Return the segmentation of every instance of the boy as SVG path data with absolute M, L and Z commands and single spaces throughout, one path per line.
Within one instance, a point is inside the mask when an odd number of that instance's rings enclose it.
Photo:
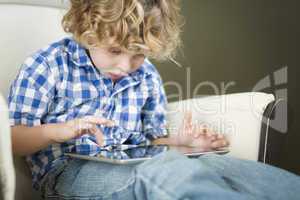
M 171 191 L 178 191 L 176 196 L 167 192 L 175 182 L 179 181 L 178 176 L 185 177 L 182 173 L 187 170 L 192 172 L 189 177 L 193 177 L 198 170 L 192 162 L 176 153 L 171 153 L 161 160 L 155 159 L 141 166 L 118 166 L 70 159 L 63 155 L 67 152 L 75 152 L 83 154 L 92 154 L 112 145 L 127 143 L 132 144 L 146 143 L 203 146 L 216 148 L 229 145 L 226 139 L 211 132 L 194 129 L 191 123 L 191 116 L 187 117 L 182 129 L 177 136 L 168 136 L 165 127 L 165 111 L 166 99 L 161 79 L 157 71 L 147 58 L 152 58 L 160 60 L 171 59 L 180 42 L 180 20 L 178 0 L 71 0 L 71 7 L 63 20 L 63 26 L 66 32 L 72 33 L 73 37 L 56 42 L 37 52 L 26 60 L 11 88 L 9 98 L 10 119 L 12 127 L 13 149 L 16 154 L 27 155 L 27 160 L 32 171 L 34 188 L 42 190 L 45 199 L 158 199 L 181 199 L 191 187 L 179 191 L 176 187 Z M 171 172 L 166 167 L 172 161 L 177 162 L 170 165 L 174 168 Z M 165 177 L 169 178 L 174 174 L 175 181 L 167 182 Z M 193 185 L 193 180 L 182 180 L 188 183 Z M 161 168 L 161 177 L 156 175 Z M 157 189 L 162 181 L 162 189 Z
M 69 11 L 63 19 L 63 26 L 66 31 L 73 34 L 73 38 L 67 38 L 52 44 L 36 53 L 26 60 L 11 88 L 9 98 L 10 115 L 13 135 L 14 152 L 27 156 L 27 160 L 31 168 L 35 188 L 40 188 L 40 181 L 61 161 L 66 159 L 62 153 L 74 151 L 79 153 L 90 154 L 110 145 L 126 143 L 137 144 L 167 136 L 165 126 L 165 111 L 166 99 L 159 74 L 146 57 L 162 60 L 172 57 L 180 42 L 179 36 L 180 30 L 178 1 L 132 0 L 120 1 L 83 1 L 73 0 Z M 184 141 L 179 138 L 164 138 L 155 142 L 178 144 L 177 139 L 183 144 L 188 143 L 189 137 L 183 137 Z M 227 144 L 222 138 L 213 144 L 217 147 Z

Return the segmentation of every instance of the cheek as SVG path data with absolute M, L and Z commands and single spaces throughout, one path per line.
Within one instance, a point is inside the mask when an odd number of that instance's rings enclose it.
M 105 56 L 100 55 L 96 55 L 98 56 L 91 55 L 92 60 L 94 64 L 97 68 L 106 68 L 112 66 L 113 64 L 112 60 Z
M 132 68 L 135 69 L 139 68 L 144 62 L 144 59 L 146 58 L 139 58 L 141 59 L 137 59 L 132 62 Z

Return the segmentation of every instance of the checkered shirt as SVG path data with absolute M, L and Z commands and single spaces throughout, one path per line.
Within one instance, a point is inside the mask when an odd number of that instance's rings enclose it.
M 11 126 L 19 125 L 34 126 L 44 124 L 65 122 L 73 119 L 91 115 L 107 118 L 115 121 L 116 127 L 106 127 L 98 126 L 103 130 L 105 141 L 105 146 L 123 144 L 140 144 L 166 135 L 165 107 L 167 102 L 160 75 L 148 59 L 135 71 L 113 83 L 111 79 L 107 77 L 93 65 L 84 47 L 79 44 L 72 38 L 65 38 L 38 51 L 25 60 L 16 78 L 12 83 L 8 98 Z M 74 152 L 82 154 L 92 154 L 102 150 L 96 143 L 94 136 L 86 134 L 78 138 L 73 139 L 63 143 L 56 143 L 27 157 L 33 176 L 33 184 L 35 188 L 39 188 L 41 179 L 52 169 L 59 160 L 68 159 L 63 153 Z

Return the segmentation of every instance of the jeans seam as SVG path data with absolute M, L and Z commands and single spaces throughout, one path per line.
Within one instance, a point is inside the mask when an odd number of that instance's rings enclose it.
M 152 187 L 158 191 L 165 194 L 167 197 L 168 198 L 173 200 L 177 198 L 171 194 L 167 191 L 160 188 L 155 184 L 152 184 L 152 183 L 149 178 L 145 177 L 146 176 L 137 175 L 136 178 L 140 178 L 140 179 L 148 184 L 151 184 Z
M 100 200 L 104 198 L 97 196 L 85 196 L 87 197 L 79 196 L 66 196 L 59 194 L 57 195 L 48 195 L 46 199 L 53 199 L 51 198 L 66 200 Z

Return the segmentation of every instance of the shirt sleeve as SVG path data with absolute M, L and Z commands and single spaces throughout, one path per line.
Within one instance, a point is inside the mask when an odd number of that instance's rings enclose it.
M 49 68 L 47 64 L 42 57 L 29 57 L 22 66 L 15 80 L 11 85 L 8 97 L 9 114 L 10 122 L 11 126 L 17 125 L 21 125 L 34 126 L 42 124 L 42 119 L 45 114 L 47 114 L 50 99 L 53 93 L 55 85 L 54 77 Z

